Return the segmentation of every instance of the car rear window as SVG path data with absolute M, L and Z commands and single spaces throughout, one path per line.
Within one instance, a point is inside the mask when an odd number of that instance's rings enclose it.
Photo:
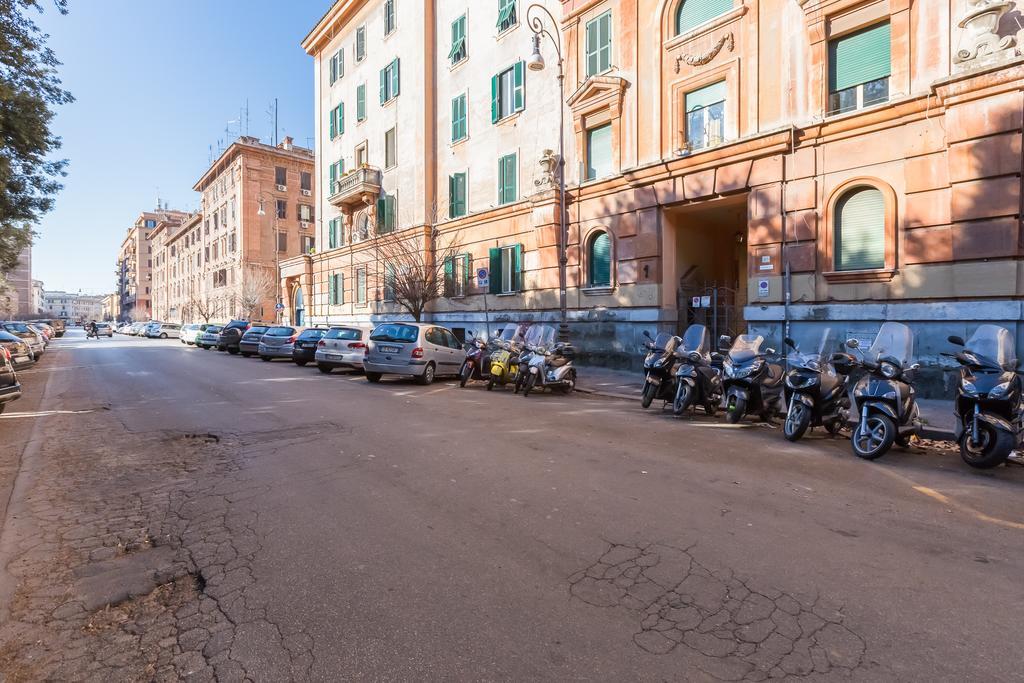
M 269 328 L 265 326 L 255 326 L 250 328 L 247 332 L 247 334 L 257 333 L 260 334 L 266 333 Z
M 3 325 L 6 329 L 21 332 L 30 332 L 30 331 L 27 325 L 22 323 L 7 323 Z
M 218 333 L 223 329 L 219 326 L 213 325 L 211 325 L 206 328 L 205 332 L 212 333 Z
M 357 328 L 331 328 L 324 337 L 327 339 L 354 340 L 360 340 L 363 332 Z
M 297 338 L 305 340 L 314 339 L 319 339 L 323 337 L 326 331 L 327 330 L 321 329 L 307 329 Z
M 395 342 L 410 343 L 414 342 L 418 339 L 419 329 L 413 326 L 400 324 L 385 324 L 377 327 L 370 336 L 370 339 L 376 341 L 390 341 Z
M 266 334 L 270 336 L 290 336 L 295 333 L 295 329 L 291 327 L 273 327 L 268 330 Z

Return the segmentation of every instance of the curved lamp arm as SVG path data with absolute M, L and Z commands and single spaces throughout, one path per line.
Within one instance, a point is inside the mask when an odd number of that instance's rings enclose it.
M 534 3 L 527 8 L 527 22 L 534 35 L 538 37 L 545 34 L 551 41 L 555 48 L 559 63 L 560 69 L 563 59 L 562 54 L 560 33 L 557 31 L 558 23 L 548 9 L 544 6 L 540 4 Z M 554 35 L 547 29 L 543 20 L 543 15 L 546 15 L 550 21 L 552 26 L 556 29 Z

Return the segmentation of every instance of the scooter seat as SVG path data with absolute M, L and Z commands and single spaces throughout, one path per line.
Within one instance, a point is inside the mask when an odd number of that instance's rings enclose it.
M 772 387 L 781 383 L 784 378 L 784 370 L 779 364 L 768 364 L 765 377 L 763 383 L 765 386 Z

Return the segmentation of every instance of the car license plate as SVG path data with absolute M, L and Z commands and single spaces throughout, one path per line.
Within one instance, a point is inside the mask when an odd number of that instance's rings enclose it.
M 28 356 L 17 356 L 16 358 L 15 356 L 15 361 L 21 363 L 28 362 L 29 360 Z
M 388 346 L 382 345 L 378 349 L 383 353 L 398 353 L 402 350 L 400 347 L 392 346 Z
M 341 356 L 340 354 L 332 353 L 329 353 L 325 354 L 328 359 L 334 360 L 338 360 L 342 357 Z

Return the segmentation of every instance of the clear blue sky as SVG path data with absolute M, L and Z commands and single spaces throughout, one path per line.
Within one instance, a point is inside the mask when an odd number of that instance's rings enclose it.
M 62 17 L 49 7 L 37 22 L 50 36 L 49 44 L 63 63 L 60 76 L 77 101 L 58 110 L 54 131 L 64 139 L 60 156 L 70 160 L 65 189 L 58 195 L 54 210 L 42 220 L 33 253 L 33 277 L 42 280 L 45 288 L 96 293 L 114 291 L 116 254 L 127 229 L 141 211 L 154 209 L 158 195 L 173 208 L 198 209 L 198 195 L 190 188 L 208 166 L 211 147 L 238 134 L 240 111 L 249 101 L 249 133 L 269 142 L 274 128 L 267 112 L 275 96 L 279 99 L 279 135 L 292 134 L 297 144 L 310 144 L 313 133 L 313 60 L 298 45 L 332 2 L 325 0 L 70 0 L 70 13 Z

